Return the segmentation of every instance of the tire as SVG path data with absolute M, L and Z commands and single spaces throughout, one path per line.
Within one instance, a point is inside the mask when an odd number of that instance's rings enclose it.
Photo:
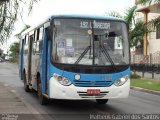
M 43 105 L 47 105 L 49 103 L 49 99 L 44 96 L 43 97 L 42 90 L 42 86 L 40 82 L 40 78 L 37 83 L 37 92 L 40 104 Z
M 23 75 L 24 79 L 23 78 L 24 82 L 24 89 L 26 92 L 30 92 L 29 85 L 27 85 L 26 75 L 24 71 L 24 77 Z
M 96 99 L 97 104 L 106 104 L 108 101 L 108 99 Z

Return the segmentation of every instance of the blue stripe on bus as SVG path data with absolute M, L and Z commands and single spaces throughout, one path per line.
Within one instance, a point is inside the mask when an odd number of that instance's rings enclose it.
M 102 87 L 106 86 L 106 87 L 110 86 L 118 79 L 126 75 L 130 76 L 130 68 L 129 68 L 126 70 L 121 72 L 110 74 L 80 74 L 81 78 L 80 80 L 75 80 L 75 75 L 80 73 L 75 73 L 64 71 L 54 67 L 50 62 L 50 77 L 52 77 L 54 73 L 56 73 L 63 76 L 64 77 L 68 78 L 75 86 L 82 86 L 91 87 L 91 86 L 95 87 L 93 86 L 98 87 Z
M 47 57 L 46 53 L 47 55 L 46 47 L 47 41 L 46 43 L 47 39 L 46 41 L 47 36 L 46 38 L 46 32 L 44 28 L 43 40 L 43 44 L 42 55 L 42 67 L 40 67 L 44 69 L 42 69 L 42 73 L 41 76 L 42 74 L 41 78 L 42 92 L 43 93 L 47 92 L 46 91 L 46 55 Z

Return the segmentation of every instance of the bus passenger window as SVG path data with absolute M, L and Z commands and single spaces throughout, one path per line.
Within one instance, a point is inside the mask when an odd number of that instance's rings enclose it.
M 35 44 L 34 39 L 34 34 L 33 34 L 29 36 L 30 42 L 31 48 L 32 46 L 31 50 L 34 55 L 35 53 L 35 46 L 34 48 Z
M 25 36 L 25 37 L 24 50 L 24 54 L 27 54 L 28 52 L 28 35 Z
M 36 41 L 40 40 L 39 39 L 39 29 L 37 29 L 36 32 Z
M 36 53 L 39 54 L 42 52 L 42 48 L 43 44 L 42 46 L 43 40 L 43 27 L 42 27 L 38 29 L 37 28 L 36 35 L 36 41 L 37 39 L 36 44 Z
M 26 35 L 25 45 L 26 44 L 27 46 L 28 42 L 28 35 Z
M 35 30 L 34 35 L 34 42 L 38 41 L 37 40 L 36 37 L 37 39 L 37 30 Z
M 39 40 L 42 40 L 43 38 L 43 27 L 40 28 L 39 36 Z

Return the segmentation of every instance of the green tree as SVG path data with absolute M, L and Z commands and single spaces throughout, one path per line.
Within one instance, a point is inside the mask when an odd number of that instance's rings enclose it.
M 19 53 L 19 44 L 20 43 L 17 42 L 13 43 L 10 47 L 9 52 L 10 52 L 9 56 L 11 57 L 11 61 L 13 62 L 17 62 L 18 58 L 17 60 Z
M 33 4 L 38 2 L 40 0 L 2 0 L 0 3 L 0 43 L 3 44 L 6 40 L 7 42 L 7 40 L 11 34 L 14 28 L 14 25 L 16 21 L 18 16 L 22 17 L 23 15 L 24 10 L 24 6 L 28 8 L 28 12 L 29 14 L 33 7 Z
M 3 51 L 4 50 L 0 49 L 0 57 L 2 57 Z

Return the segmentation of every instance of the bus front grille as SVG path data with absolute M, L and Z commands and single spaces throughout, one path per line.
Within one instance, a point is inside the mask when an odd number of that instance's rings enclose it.
M 82 81 L 74 80 L 73 83 L 75 86 L 84 87 L 108 87 L 112 85 L 112 81 Z
M 104 92 L 100 92 L 100 94 L 87 94 L 87 92 L 77 92 L 81 98 L 103 98 L 106 94 L 107 96 L 108 91 Z

